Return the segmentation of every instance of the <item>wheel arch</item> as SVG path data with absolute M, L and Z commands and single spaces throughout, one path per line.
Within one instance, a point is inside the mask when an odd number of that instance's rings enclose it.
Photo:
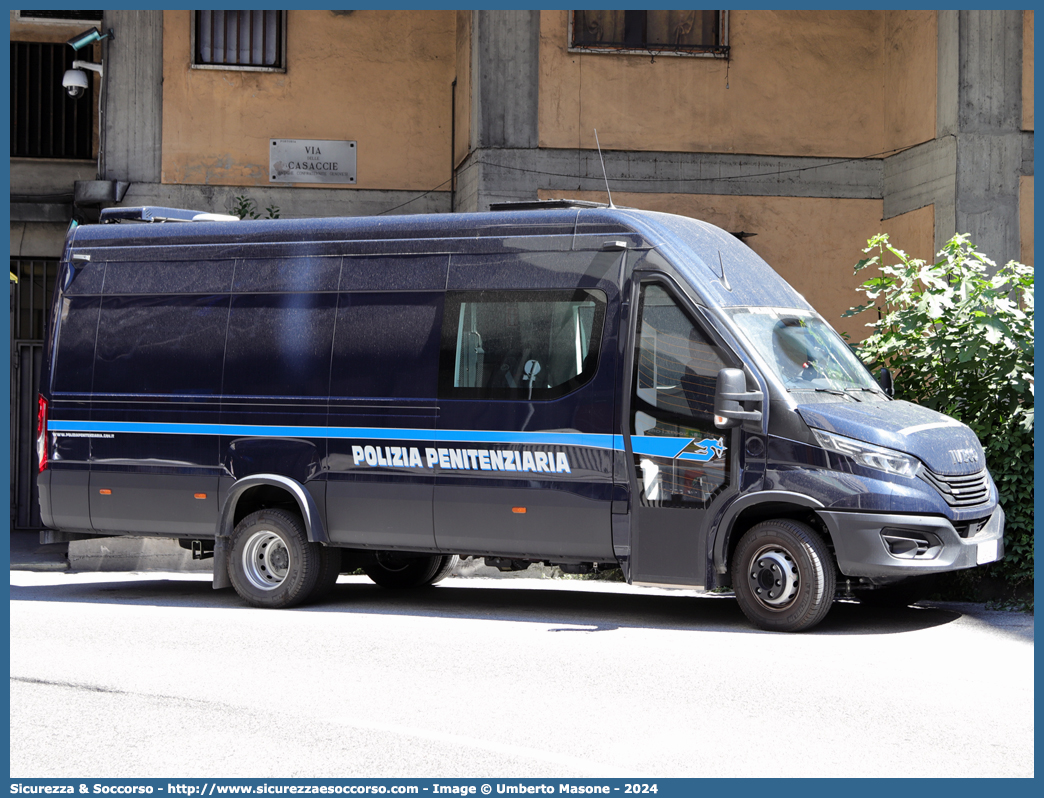
M 716 528 L 713 546 L 713 567 L 719 576 L 727 575 L 733 553 L 740 539 L 747 530 L 762 521 L 774 518 L 784 518 L 810 524 L 824 539 L 832 549 L 832 544 L 828 531 L 815 512 L 825 506 L 814 498 L 801 494 L 784 491 L 762 491 L 738 499 L 726 509 Z
M 330 543 L 317 503 L 314 498 L 302 484 L 290 478 L 275 474 L 256 474 L 240 479 L 232 485 L 224 499 L 216 530 L 214 556 L 214 589 L 232 586 L 227 571 L 228 543 L 233 530 L 240 520 L 255 511 L 271 507 L 295 510 L 302 519 L 309 542 Z
M 732 557 L 732 588 L 743 614 L 759 629 L 775 632 L 801 632 L 812 628 L 821 622 L 830 611 L 836 590 L 836 570 L 831 552 L 823 539 L 811 525 L 795 520 L 776 516 L 761 522 L 747 530 L 740 538 Z

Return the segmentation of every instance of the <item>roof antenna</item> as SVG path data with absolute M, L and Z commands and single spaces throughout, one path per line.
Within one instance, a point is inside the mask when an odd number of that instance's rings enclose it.
M 606 172 L 597 134 L 597 129 L 594 129 L 594 133 L 599 156 L 603 172 L 603 176 L 605 180 L 608 199 L 609 208 L 615 208 L 612 199 L 610 191 Z

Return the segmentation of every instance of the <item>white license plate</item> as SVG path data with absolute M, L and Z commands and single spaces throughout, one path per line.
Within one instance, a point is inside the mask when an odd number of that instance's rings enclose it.
M 983 541 L 977 545 L 977 564 L 983 564 L 996 561 L 999 557 L 998 550 L 998 540 Z

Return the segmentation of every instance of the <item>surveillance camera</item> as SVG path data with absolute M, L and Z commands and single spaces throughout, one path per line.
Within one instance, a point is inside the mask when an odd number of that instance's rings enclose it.
M 88 86 L 88 80 L 85 72 L 78 69 L 71 69 L 64 72 L 62 84 L 69 96 L 73 98 L 78 98 L 83 95 Z
M 67 41 L 67 43 L 74 51 L 78 51 L 84 47 L 113 36 L 113 32 L 111 28 L 107 33 L 101 34 L 96 28 L 91 28 Z

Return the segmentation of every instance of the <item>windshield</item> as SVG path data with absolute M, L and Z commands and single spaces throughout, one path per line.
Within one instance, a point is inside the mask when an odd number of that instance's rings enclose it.
M 774 373 L 789 392 L 812 392 L 847 396 L 856 400 L 884 393 L 867 370 L 840 336 L 819 316 L 812 311 L 756 307 L 732 309 L 728 312 L 754 352 L 768 369 Z

